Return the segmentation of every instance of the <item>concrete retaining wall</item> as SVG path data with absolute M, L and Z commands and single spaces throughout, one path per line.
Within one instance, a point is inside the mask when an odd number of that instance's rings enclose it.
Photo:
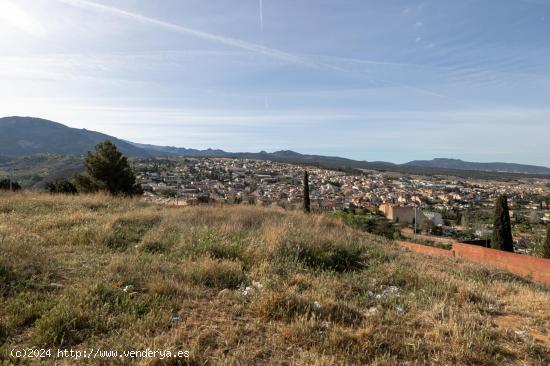
M 496 267 L 530 279 L 535 282 L 550 285 L 550 259 L 545 259 L 519 254 L 512 253 L 466 244 L 458 243 L 454 243 L 451 250 L 445 250 L 424 245 L 400 241 L 395 241 L 399 246 L 419 253 L 450 257 L 460 258 Z

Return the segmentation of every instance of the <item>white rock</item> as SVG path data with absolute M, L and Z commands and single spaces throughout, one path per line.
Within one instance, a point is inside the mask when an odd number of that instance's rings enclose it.
M 123 289 L 124 292 L 133 292 L 131 291 L 135 288 L 134 287 L 133 285 L 126 285 Z
M 372 307 L 368 309 L 368 316 L 372 316 L 376 315 L 379 311 L 378 308 L 374 307 Z

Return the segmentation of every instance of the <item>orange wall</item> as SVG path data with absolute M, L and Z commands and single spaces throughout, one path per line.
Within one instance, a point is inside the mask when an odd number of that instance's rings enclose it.
M 468 244 L 456 243 L 453 244 L 452 250 L 445 250 L 424 245 L 400 241 L 395 241 L 399 246 L 419 253 L 460 258 L 496 267 L 530 279 L 535 282 L 550 285 L 550 259 L 544 259 L 525 255 L 506 252 L 477 246 Z
M 550 285 L 550 260 L 526 255 L 518 254 L 466 244 L 454 243 L 452 250 L 455 257 L 462 258 L 500 268 L 521 276 L 527 277 L 536 282 L 542 283 Z
M 413 251 L 422 253 L 427 254 L 453 257 L 453 252 L 450 250 L 446 250 L 429 246 L 418 244 L 400 241 L 395 242 L 400 246 Z

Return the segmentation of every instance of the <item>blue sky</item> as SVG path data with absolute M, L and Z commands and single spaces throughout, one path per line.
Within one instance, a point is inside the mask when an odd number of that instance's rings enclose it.
M 432 1 L 368 0 L 93 0 L 0 0 L 0 116 L 27 115 L 52 119 L 74 127 L 93 129 L 138 142 L 198 148 L 220 148 L 230 151 L 249 151 L 290 149 L 305 153 L 337 155 L 364 160 L 383 160 L 397 162 L 445 156 L 477 161 L 502 161 L 550 165 L 550 0 L 436 0 Z

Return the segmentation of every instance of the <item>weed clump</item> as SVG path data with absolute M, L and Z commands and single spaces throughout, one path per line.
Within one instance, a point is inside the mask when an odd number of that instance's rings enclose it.
M 236 289 L 247 279 L 241 263 L 227 260 L 216 260 L 208 258 L 205 258 L 196 262 L 190 262 L 186 269 L 185 268 L 184 276 L 194 284 L 212 288 L 225 289 Z
M 255 308 L 260 317 L 267 319 L 290 322 L 296 319 L 312 319 L 339 323 L 344 325 L 353 326 L 361 324 L 365 317 L 357 310 L 344 303 L 335 302 L 321 303 L 307 299 L 298 295 L 281 292 L 270 292 L 262 295 L 255 304 Z
M 276 258 L 296 261 L 310 268 L 340 272 L 348 272 L 360 270 L 366 267 L 366 258 L 362 247 L 358 245 L 343 245 L 327 241 L 323 241 L 318 243 L 306 243 L 298 241 L 290 240 L 281 244 L 277 249 L 274 254 Z
M 152 216 L 147 216 L 131 218 L 120 218 L 115 221 L 112 226 L 110 235 L 105 240 L 105 245 L 110 248 L 117 251 L 125 251 L 129 246 L 137 244 L 141 241 L 145 233 L 152 229 L 156 225 L 160 222 L 160 216 L 154 215 Z
M 65 347 L 75 345 L 83 341 L 90 332 L 93 327 L 91 320 L 79 307 L 75 307 L 65 303 L 61 303 L 54 307 L 37 321 L 34 337 L 35 343 L 40 346 L 59 347 Z

